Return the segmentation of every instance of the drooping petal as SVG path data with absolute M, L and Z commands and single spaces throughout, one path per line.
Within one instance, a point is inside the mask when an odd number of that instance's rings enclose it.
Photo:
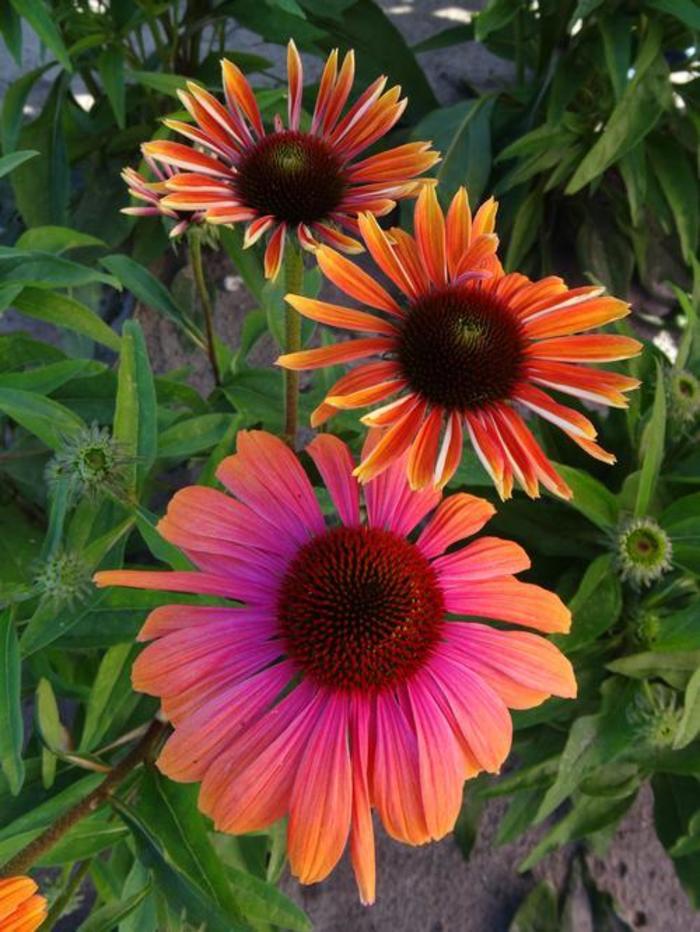
M 352 339 L 351 340 L 307 350 L 283 355 L 277 358 L 277 364 L 285 368 L 297 370 L 315 369 L 363 358 L 391 351 L 394 346 L 394 340 L 384 337 Z
M 340 693 L 326 695 L 322 710 L 307 741 L 305 753 L 299 764 L 291 796 L 288 829 L 288 854 L 292 872 L 303 883 L 317 882 L 325 878 L 339 861 L 348 839 L 352 812 L 352 773 L 348 741 L 348 697 Z
M 431 693 L 428 673 L 422 671 L 404 686 L 408 695 L 416 734 L 421 795 L 427 831 L 432 839 L 436 840 L 441 838 L 453 829 L 462 806 L 463 769 L 462 758 L 456 737 L 441 709 Z
M 375 738 L 370 776 L 372 801 L 378 811 L 386 830 L 391 837 L 412 844 L 422 844 L 429 840 L 430 835 L 426 823 L 422 801 L 417 741 L 401 708 L 390 692 L 376 696 L 375 724 Z
M 463 743 L 468 756 L 472 756 L 485 771 L 498 773 L 510 750 L 512 741 L 512 721 L 503 700 L 485 681 L 465 667 L 456 663 L 442 653 L 432 658 L 428 671 L 453 716 L 452 726 L 457 736 Z
M 264 255 L 264 274 L 267 279 L 274 280 L 279 273 L 284 255 L 286 228 L 286 223 L 279 223 L 269 240 Z
M 411 446 L 407 466 L 409 483 L 412 489 L 417 490 L 431 484 L 433 480 L 443 417 L 441 408 L 433 408 L 427 415 L 416 433 L 415 438 Z
M 371 699 L 356 694 L 351 697 L 350 706 L 349 726 L 352 773 L 352 813 L 350 839 L 350 850 L 352 863 L 362 903 L 366 905 L 373 904 L 375 897 L 375 846 L 369 787 L 371 707 Z
M 353 473 L 364 483 L 377 476 L 388 467 L 409 448 L 414 437 L 416 424 L 420 423 L 424 415 L 426 403 L 414 397 L 414 403 L 406 406 L 408 410 L 404 410 L 400 418 L 391 424 L 369 454 L 363 457 L 362 461 Z

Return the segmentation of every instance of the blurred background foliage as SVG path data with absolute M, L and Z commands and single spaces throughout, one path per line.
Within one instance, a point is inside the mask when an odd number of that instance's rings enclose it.
M 253 297 L 235 347 L 216 343 L 223 383 L 207 396 L 190 385 L 188 368 L 155 375 L 134 309 L 144 305 L 174 324 L 194 355 L 204 352 L 203 324 L 196 302 L 161 272 L 186 262 L 186 249 L 172 251 L 164 222 L 119 214 L 128 197 L 119 170 L 139 161 L 139 143 L 166 132 L 157 121 L 167 115 L 187 120 L 175 92 L 191 78 L 217 91 L 220 56 L 232 58 L 250 76 L 266 118 L 282 108 L 285 91 L 272 58 L 239 49 L 240 29 L 276 45 L 294 37 L 301 50 L 320 59 L 333 47 L 355 47 L 361 79 L 385 71 L 411 102 L 391 141 L 430 138 L 444 155 L 436 170 L 444 203 L 464 183 L 475 202 L 493 192 L 501 201 L 498 228 L 507 267 L 536 276 L 557 272 L 573 283 L 595 280 L 633 301 L 632 327 L 649 340 L 643 356 L 624 367 L 644 381 L 629 410 L 598 417 L 603 445 L 619 456 L 613 468 L 587 461 L 539 423 L 539 438 L 576 492 L 573 504 L 517 498 L 500 507 L 495 532 L 522 542 L 533 556 L 532 579 L 558 591 L 574 609 L 573 633 L 559 642 L 576 666 L 581 696 L 576 703 L 555 700 L 517 716 L 512 772 L 470 785 L 457 838 L 468 855 L 483 802 L 500 794 L 512 798 L 498 833 L 503 843 L 547 819 L 548 828 L 521 866 L 526 871 L 555 847 L 579 839 L 601 852 L 645 781 L 654 789 L 657 832 L 694 904 L 700 908 L 700 545 L 698 180 L 700 7 L 692 0 L 491 0 L 482 11 L 411 48 L 373 0 L 12 0 L 0 4 L 0 32 L 17 64 L 31 32 L 44 46 L 43 62 L 7 87 L 0 114 L 0 307 L 59 328 L 58 339 L 44 340 L 16 326 L 0 335 L 0 552 L 0 670 L 0 864 L 93 787 L 155 714 L 155 703 L 128 688 L 135 638 L 148 610 L 168 599 L 160 594 L 95 590 L 88 579 L 96 568 L 133 563 L 184 566 L 184 557 L 158 537 L 153 526 L 168 494 L 189 480 L 213 485 L 214 466 L 232 447 L 239 427 L 281 428 L 281 373 L 255 363 L 259 341 L 280 335 L 281 286 L 264 285 L 259 252 L 242 252 L 239 231 L 222 231 L 219 246 Z M 71 831 L 41 865 L 54 868 L 52 923 L 89 873 L 96 902 L 92 928 L 146 929 L 309 928 L 307 917 L 274 887 L 285 863 L 283 830 L 235 839 L 215 835 L 197 810 L 195 788 L 171 784 L 149 766 L 126 783 L 118 797 Z M 421 66 L 421 53 L 476 42 L 513 65 L 501 89 L 481 92 L 465 82 L 463 100 L 441 107 Z M 672 565 L 652 586 L 638 587 L 621 573 L 619 550 L 623 530 L 632 519 L 652 519 L 673 543 Z M 513 928 L 549 909 L 552 931 L 562 921 L 551 891 L 537 887 Z M 494 495 L 475 458 L 467 457 L 452 486 Z M 334 377 L 325 372 L 302 393 L 306 417 Z M 361 440 L 356 418 L 342 413 L 332 426 L 356 448 Z M 307 271 L 307 293 L 320 287 L 318 272 Z M 601 915 L 614 906 L 598 897 Z

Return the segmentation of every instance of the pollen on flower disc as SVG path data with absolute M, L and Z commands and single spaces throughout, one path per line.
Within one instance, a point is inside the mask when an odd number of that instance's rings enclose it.
M 296 131 L 288 130 L 265 136 L 244 154 L 238 166 L 235 184 L 238 196 L 246 205 L 254 208 L 262 215 L 270 215 L 291 225 L 314 222 L 325 219 L 339 206 L 346 186 L 343 176 L 341 162 L 331 146 L 319 137 Z
M 449 410 L 467 411 L 508 397 L 522 376 L 525 346 L 520 323 L 500 299 L 472 285 L 451 285 L 432 292 L 411 306 L 402 325 L 398 348 L 399 362 L 412 389 L 429 402 Z
M 313 539 L 301 549 L 289 568 L 282 585 L 278 605 L 278 622 L 288 655 L 297 662 L 306 676 L 319 684 L 340 689 L 376 689 L 398 684 L 416 672 L 429 657 L 443 627 L 444 603 L 434 570 L 428 562 L 411 543 L 391 532 L 374 528 L 335 528 Z

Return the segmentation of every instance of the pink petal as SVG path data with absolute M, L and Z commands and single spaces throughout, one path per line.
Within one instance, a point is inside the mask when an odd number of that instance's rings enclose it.
M 376 881 L 375 848 L 374 834 L 369 792 L 369 752 L 371 709 L 371 700 L 354 694 L 351 701 L 349 725 L 351 748 L 352 778 L 352 815 L 350 839 L 350 850 L 352 863 L 362 903 L 367 906 L 374 902 Z
M 352 474 L 355 465 L 347 445 L 338 438 L 329 434 L 320 434 L 305 448 L 313 460 L 329 492 L 334 505 L 344 525 L 353 527 L 359 525 L 359 487 L 357 481 Z
M 464 775 L 462 757 L 456 737 L 440 707 L 424 684 L 427 674 L 418 675 L 406 683 L 417 738 L 421 792 L 427 828 L 431 838 L 438 840 L 453 829 L 462 805 Z
M 372 800 L 380 815 L 386 831 L 395 839 L 411 844 L 423 844 L 430 839 L 422 803 L 419 760 L 417 742 L 401 708 L 389 692 L 376 696 L 376 730 L 372 768 L 370 772 Z
M 570 629 L 571 613 L 555 594 L 536 585 L 520 582 L 510 575 L 471 583 L 469 588 L 462 590 L 450 590 L 445 593 L 446 611 L 458 614 L 487 617 L 515 623 L 550 633 L 558 632 L 565 633 Z
M 418 538 L 416 545 L 426 557 L 431 558 L 443 552 L 454 543 L 479 531 L 495 512 L 494 506 L 485 500 L 469 494 L 460 492 L 449 496 L 442 501 Z
M 410 488 L 407 476 L 407 453 L 385 469 L 377 476 L 363 485 L 369 525 L 375 527 L 382 527 L 403 536 L 409 534 L 416 526 L 440 501 L 441 493 L 429 487 L 416 491 Z M 381 435 L 378 431 L 370 431 L 362 451 L 362 461 L 366 459 Z
M 281 440 L 263 431 L 241 431 L 238 435 L 238 453 L 222 461 L 217 471 L 217 477 L 235 495 L 267 521 L 289 535 L 298 543 L 304 543 L 312 536 L 325 530 L 324 520 L 311 485 L 297 458 Z
M 456 664 L 442 654 L 432 658 L 428 669 L 448 705 L 453 717 L 453 727 L 458 738 L 464 743 L 467 753 L 472 755 L 483 769 L 490 772 L 498 772 L 509 753 L 512 740 L 512 723 L 507 709 L 499 695 L 479 677 L 465 666 Z
M 160 770 L 172 779 L 184 782 L 201 780 L 209 767 L 235 737 L 254 723 L 262 713 L 266 711 L 293 677 L 295 672 L 293 665 L 285 662 L 266 669 L 254 676 L 238 682 L 226 689 L 219 690 L 193 713 L 181 721 L 161 752 L 157 762 Z
M 526 552 L 516 543 L 492 537 L 482 537 L 460 550 L 440 557 L 433 561 L 433 566 L 438 574 L 443 589 L 464 589 L 465 585 L 476 580 L 482 580 L 523 571 L 530 567 L 531 562 Z

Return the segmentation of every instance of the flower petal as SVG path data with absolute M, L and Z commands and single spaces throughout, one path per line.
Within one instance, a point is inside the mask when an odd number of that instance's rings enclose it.
M 416 204 L 414 218 L 415 237 L 418 248 L 431 280 L 437 288 L 447 282 L 447 269 L 445 231 L 445 221 L 436 194 L 435 187 L 425 185 L 421 191 Z
M 329 247 L 321 245 L 315 254 L 322 273 L 340 289 L 357 300 L 374 308 L 379 309 L 400 317 L 404 315 L 393 298 L 372 278 L 357 265 Z
M 433 561 L 433 566 L 437 573 L 443 590 L 454 589 L 463 589 L 476 580 L 482 580 L 509 574 L 519 573 L 529 568 L 531 564 L 530 558 L 521 546 L 511 541 L 502 540 L 498 538 L 484 536 L 458 551 L 439 557 Z
M 467 493 L 459 492 L 444 499 L 439 505 L 434 514 L 419 536 L 416 545 L 426 557 L 431 558 L 441 554 L 454 543 L 478 532 L 491 517 L 495 514 L 496 510 L 490 502 Z
M 510 575 L 471 583 L 469 589 L 460 591 L 451 590 L 445 593 L 446 611 L 462 615 L 478 616 L 497 619 L 533 628 L 549 633 L 567 633 L 571 623 L 571 613 L 556 594 L 536 585 L 520 582 Z
M 320 434 L 305 448 L 313 460 L 329 492 L 333 503 L 342 521 L 346 526 L 355 527 L 359 525 L 359 486 L 352 474 L 354 463 L 347 445 L 338 438 L 329 434 Z

